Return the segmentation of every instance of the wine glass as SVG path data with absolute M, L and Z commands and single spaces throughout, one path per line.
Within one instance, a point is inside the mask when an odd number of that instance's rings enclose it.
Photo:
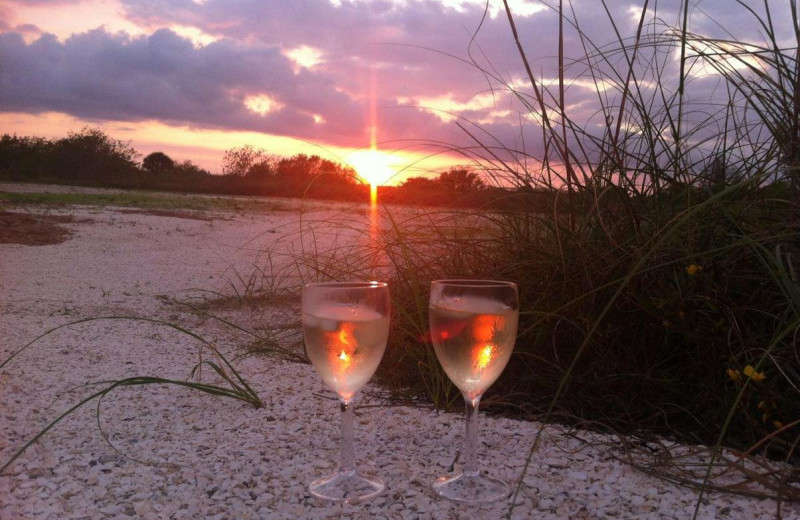
M 471 504 L 497 501 L 508 496 L 510 489 L 504 481 L 479 474 L 477 460 L 478 431 L 477 426 L 479 401 L 486 390 L 498 377 L 505 367 L 512 353 L 517 333 L 519 310 L 517 286 L 513 282 L 486 280 L 441 280 L 432 282 L 429 305 L 431 335 L 437 358 L 448 377 L 462 391 L 466 406 L 466 439 L 463 451 L 465 455 L 463 471 L 453 476 L 439 477 L 432 487 L 437 493 L 454 501 Z
M 304 341 L 308 355 L 324 383 L 338 394 L 341 412 L 341 464 L 335 474 L 313 481 L 309 487 L 311 494 L 319 498 L 343 503 L 358 503 L 377 495 L 386 487 L 382 480 L 357 474 L 354 462 L 353 441 L 353 399 L 376 371 L 385 350 L 389 328 L 390 302 L 388 284 L 379 282 L 329 282 L 305 284 L 302 295 L 302 317 Z

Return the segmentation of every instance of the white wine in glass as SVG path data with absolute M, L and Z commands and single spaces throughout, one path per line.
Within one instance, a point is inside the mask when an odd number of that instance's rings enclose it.
M 349 503 L 358 503 L 377 495 L 386 487 L 381 480 L 358 474 L 355 469 L 353 446 L 353 401 L 356 395 L 372 376 L 377 368 L 385 351 L 389 328 L 390 302 L 388 284 L 377 282 L 328 282 L 307 284 L 304 288 L 302 298 L 302 316 L 304 340 L 308 354 L 315 368 L 325 384 L 338 394 L 342 418 L 341 465 L 335 474 L 313 481 L 309 487 L 311 494 L 321 499 Z
M 464 449 L 465 461 L 463 471 L 453 476 L 440 477 L 433 485 L 437 493 L 455 501 L 467 503 L 495 502 L 508 496 L 509 488 L 505 482 L 479 474 L 477 462 L 477 415 L 479 402 L 483 394 L 495 381 L 503 371 L 512 353 L 517 333 L 519 310 L 517 287 L 513 282 L 486 280 L 441 280 L 432 282 L 429 305 L 431 337 L 438 360 L 449 378 L 461 391 L 466 403 L 466 437 Z

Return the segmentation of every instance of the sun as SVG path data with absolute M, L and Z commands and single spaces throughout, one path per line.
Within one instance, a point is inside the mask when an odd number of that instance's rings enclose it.
M 373 186 L 382 185 L 391 179 L 397 173 L 393 166 L 398 163 L 397 158 L 391 155 L 375 149 L 358 150 L 348 155 L 347 159 L 347 163 L 354 168 L 357 174 L 366 182 Z

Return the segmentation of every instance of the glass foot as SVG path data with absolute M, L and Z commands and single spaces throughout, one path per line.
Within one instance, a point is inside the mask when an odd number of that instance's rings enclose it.
M 479 474 L 472 476 L 461 473 L 454 476 L 439 477 L 433 485 L 433 489 L 440 495 L 454 501 L 469 504 L 487 503 L 505 499 L 510 494 L 510 489 L 506 482 Z
M 340 472 L 331 476 L 313 481 L 309 487 L 311 494 L 316 497 L 325 500 L 350 504 L 357 504 L 370 499 L 380 494 L 385 488 L 385 484 L 381 479 L 363 476 L 353 472 Z

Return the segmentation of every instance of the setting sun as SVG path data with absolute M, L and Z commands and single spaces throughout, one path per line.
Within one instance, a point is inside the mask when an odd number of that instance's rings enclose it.
M 394 167 L 398 162 L 397 158 L 390 154 L 385 153 L 375 149 L 359 150 L 352 153 L 347 157 L 347 163 L 354 168 L 358 175 L 366 182 L 373 186 L 382 185 L 391 179 L 397 173 Z

